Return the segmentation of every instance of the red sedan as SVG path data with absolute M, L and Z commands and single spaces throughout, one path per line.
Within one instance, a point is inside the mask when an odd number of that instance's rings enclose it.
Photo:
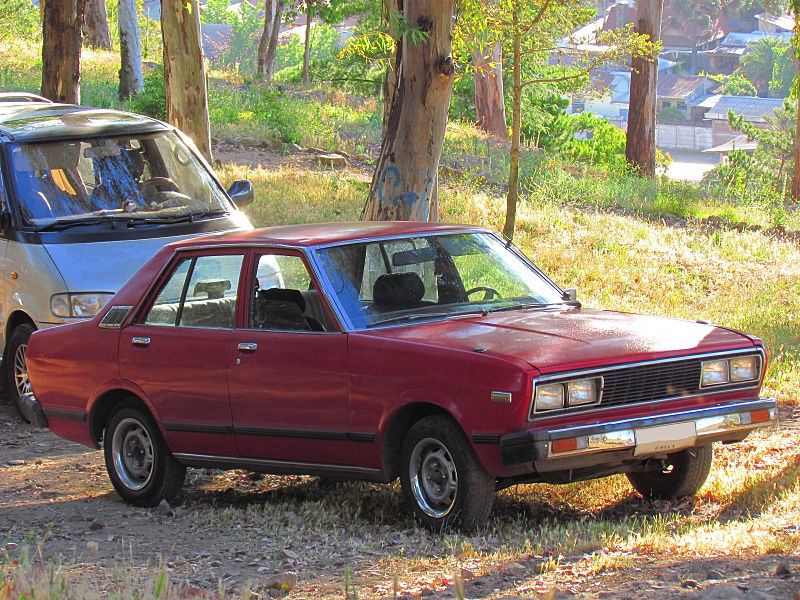
M 400 476 L 404 497 L 419 522 L 432 529 L 480 526 L 490 514 L 495 490 L 525 482 L 569 483 L 623 472 L 643 496 L 661 498 L 693 495 L 705 481 L 712 461 L 712 441 L 736 442 L 776 419 L 775 400 L 758 397 L 766 362 L 761 340 L 730 329 L 695 322 L 581 308 L 573 291 L 563 291 L 513 246 L 485 229 L 467 226 L 375 222 L 292 226 L 196 238 L 165 247 L 91 320 L 34 332 L 27 357 L 34 397 L 27 398 L 40 423 L 65 438 L 104 450 L 109 476 L 122 498 L 136 505 L 153 505 L 180 492 L 186 467 L 241 468 L 274 474 L 307 474 L 389 482 Z

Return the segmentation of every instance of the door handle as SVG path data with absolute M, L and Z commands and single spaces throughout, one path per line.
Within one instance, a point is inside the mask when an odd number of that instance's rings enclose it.
M 149 345 L 151 340 L 150 337 L 133 337 L 131 341 L 132 345 L 141 345 L 145 346 Z
M 257 343 L 239 343 L 237 347 L 240 351 L 252 352 L 256 351 L 258 346 Z

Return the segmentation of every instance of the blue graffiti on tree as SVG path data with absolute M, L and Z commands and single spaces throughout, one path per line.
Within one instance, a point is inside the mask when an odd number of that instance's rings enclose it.
M 408 214 L 410 219 L 421 221 L 427 221 L 429 216 L 430 208 L 430 201 L 422 202 L 422 198 L 430 199 L 431 189 L 435 182 L 433 177 L 428 177 L 425 182 L 421 196 L 412 191 L 405 191 L 392 196 L 388 201 L 383 192 L 386 179 L 388 175 L 394 175 L 394 188 L 399 187 L 401 182 L 400 171 L 396 165 L 389 165 L 382 171 L 379 181 L 377 192 L 381 205 L 389 203 L 394 207 L 398 207 L 402 206 Z M 419 176 L 424 178 L 426 174 L 422 171 L 418 171 Z

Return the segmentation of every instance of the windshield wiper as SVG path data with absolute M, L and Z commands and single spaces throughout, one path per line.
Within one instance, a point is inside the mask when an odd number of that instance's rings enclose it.
M 500 307 L 487 309 L 486 312 L 490 313 L 515 310 L 521 310 L 545 308 L 556 306 L 566 305 L 580 307 L 580 303 L 576 301 L 562 301 L 558 302 L 543 303 L 541 302 L 529 303 L 517 303 Z
M 484 316 L 488 313 L 484 308 L 475 310 L 452 312 L 418 313 L 407 314 L 372 322 L 366 326 L 371 327 L 395 323 L 407 322 L 432 318 L 447 318 L 480 314 Z
M 55 221 L 37 228 L 36 231 L 57 231 L 79 226 L 106 224 L 111 223 L 115 220 L 108 217 L 99 217 L 95 218 L 57 221 Z

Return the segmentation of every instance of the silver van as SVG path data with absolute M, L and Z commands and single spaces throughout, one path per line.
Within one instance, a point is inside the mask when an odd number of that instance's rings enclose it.
M 189 139 L 173 127 L 148 117 L 111 110 L 52 103 L 41 97 L 24 93 L 0 93 L 0 318 L 1 380 L 9 398 L 30 421 L 26 403 L 21 401 L 30 391 L 25 360 L 28 340 L 34 330 L 93 316 L 130 276 L 163 245 L 181 239 L 214 232 L 253 228 L 239 208 L 253 200 L 253 186 L 246 180 L 235 181 L 227 193 Z

